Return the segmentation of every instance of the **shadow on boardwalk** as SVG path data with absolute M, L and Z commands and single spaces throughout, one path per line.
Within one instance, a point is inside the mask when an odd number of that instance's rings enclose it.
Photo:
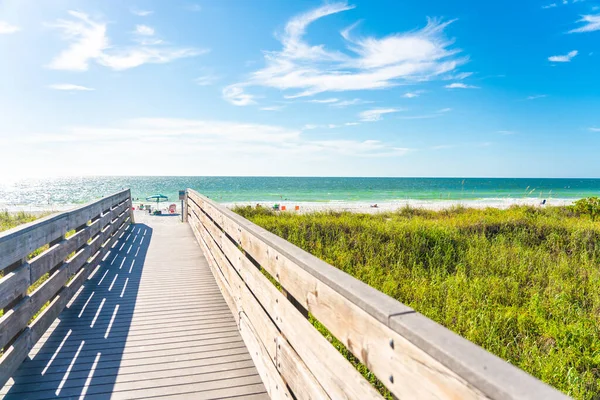
M 143 350 L 124 352 L 126 342 L 130 344 L 151 334 L 156 325 L 151 321 L 136 320 L 136 336 L 128 338 L 132 322 L 143 268 L 152 235 L 152 228 L 143 224 L 136 224 L 129 227 L 107 255 L 91 278 L 84 285 L 79 294 L 63 312 L 13 377 L 13 385 L 3 387 L 4 399 L 21 399 L 81 398 L 88 397 L 102 399 L 110 398 L 118 375 L 127 374 L 126 368 L 120 367 L 124 358 L 133 359 L 149 357 Z M 156 357 L 155 363 L 161 363 L 160 357 Z

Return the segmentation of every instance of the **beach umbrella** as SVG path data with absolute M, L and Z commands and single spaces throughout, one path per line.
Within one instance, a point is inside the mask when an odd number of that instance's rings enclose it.
M 150 196 L 146 198 L 146 201 L 156 201 L 157 205 L 157 209 L 158 207 L 159 202 L 164 202 L 168 201 L 168 197 L 164 195 L 160 194 L 155 194 L 157 195 Z

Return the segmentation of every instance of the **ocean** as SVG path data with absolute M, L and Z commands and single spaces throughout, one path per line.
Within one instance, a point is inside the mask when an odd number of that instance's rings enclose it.
M 168 196 L 170 201 L 177 202 L 179 189 L 192 188 L 219 202 L 226 203 L 278 202 L 321 203 L 349 203 L 398 202 L 412 200 L 428 202 L 452 201 L 456 202 L 499 201 L 526 199 L 556 199 L 569 200 L 600 195 L 600 179 L 488 178 L 348 178 L 326 177 L 71 177 L 50 179 L 29 179 L 0 183 L 0 209 L 52 208 L 57 209 L 88 202 L 126 188 L 131 188 L 133 197 L 143 202 L 146 197 L 159 193 Z

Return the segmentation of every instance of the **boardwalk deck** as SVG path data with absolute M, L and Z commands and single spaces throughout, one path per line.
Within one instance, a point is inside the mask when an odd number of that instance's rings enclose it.
M 235 320 L 222 295 L 189 225 L 180 223 L 176 217 L 157 217 L 136 213 L 136 223 L 128 229 L 75 298 L 31 351 L 29 357 L 0 392 L 7 399 L 53 399 L 58 398 L 129 399 L 158 397 L 203 399 L 226 398 L 262 399 L 268 396 L 237 328 Z

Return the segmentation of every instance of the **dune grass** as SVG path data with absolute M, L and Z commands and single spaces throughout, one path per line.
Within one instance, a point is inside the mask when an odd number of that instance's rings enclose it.
M 456 208 L 439 212 L 406 208 L 394 213 L 371 215 L 344 213 L 318 213 L 302 215 L 245 207 L 234 210 L 239 214 L 396 299 L 576 399 L 600 399 L 600 222 L 596 222 L 596 214 L 587 212 L 585 207 L 515 207 L 505 210 Z
M 35 215 L 24 212 L 10 213 L 7 211 L 0 211 L 0 232 L 13 228 L 19 225 L 33 221 L 43 216 L 44 215 Z

